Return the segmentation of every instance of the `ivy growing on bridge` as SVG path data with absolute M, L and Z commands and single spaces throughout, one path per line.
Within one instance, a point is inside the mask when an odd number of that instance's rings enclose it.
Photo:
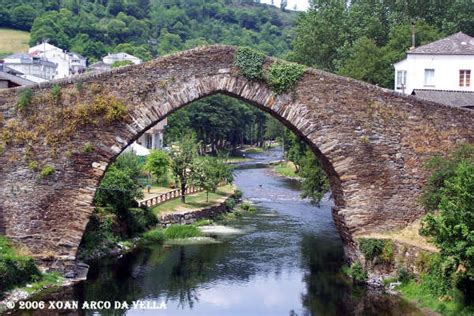
M 261 52 L 256 50 L 249 47 L 242 47 L 237 50 L 235 54 L 234 65 L 239 68 L 240 71 L 243 76 L 250 80 L 263 80 L 263 66 L 266 56 Z
M 284 93 L 294 88 L 305 72 L 307 68 L 303 65 L 298 64 L 294 63 L 280 62 L 276 62 L 270 66 L 268 70 L 267 81 L 272 90 L 278 94 Z
M 305 72 L 307 68 L 305 66 L 294 63 L 282 62 L 275 62 L 265 72 L 264 67 L 263 68 L 266 57 L 263 53 L 248 47 L 241 47 L 235 52 L 234 65 L 239 68 L 240 73 L 249 80 L 261 80 L 267 83 L 274 92 L 278 94 L 285 93 L 294 88 Z

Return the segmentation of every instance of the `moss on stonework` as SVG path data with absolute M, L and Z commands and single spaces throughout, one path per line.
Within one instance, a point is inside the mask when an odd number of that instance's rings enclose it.
M 0 144 L 5 151 L 8 146 L 23 146 L 25 160 L 35 160 L 34 151 L 31 144 L 42 144 L 48 147 L 53 153 L 58 152 L 57 148 L 64 148 L 63 152 L 69 150 L 78 150 L 74 148 L 67 148 L 79 128 L 85 126 L 105 126 L 125 119 L 128 114 L 128 110 L 124 102 L 114 96 L 108 94 L 94 95 L 99 86 L 93 83 L 84 97 L 84 101 L 80 102 L 79 94 L 75 89 L 65 90 L 56 85 L 52 87 L 51 91 L 32 97 L 32 95 L 20 98 L 19 103 L 23 104 L 18 107 L 24 109 L 27 104 L 35 105 L 35 110 L 27 113 L 23 111 L 18 113 L 16 117 L 0 121 Z

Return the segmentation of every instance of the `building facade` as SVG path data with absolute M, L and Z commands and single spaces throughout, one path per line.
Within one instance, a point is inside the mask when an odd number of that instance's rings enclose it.
M 142 63 L 142 60 L 132 55 L 122 52 L 119 53 L 111 54 L 106 55 L 108 56 L 103 57 L 102 61 L 97 62 L 91 65 L 90 64 L 89 70 L 92 72 L 98 73 L 110 70 L 112 69 L 112 66 L 115 62 L 128 61 L 135 65 L 138 64 Z
M 35 82 L 41 82 L 51 80 L 55 78 L 57 67 L 58 66 L 54 63 L 46 60 L 42 58 L 23 53 L 17 53 L 4 58 L 4 66 L 17 71 L 23 74 L 19 76 Z
M 158 149 L 162 149 L 164 146 L 163 138 L 164 134 L 164 130 L 167 125 L 167 118 L 161 121 L 153 127 L 144 133 L 136 142 L 138 144 L 146 148 L 151 150 Z
M 85 72 L 87 65 L 87 61 L 84 57 L 79 54 L 71 52 L 68 52 L 48 43 L 45 42 L 32 47 L 29 50 L 29 54 L 36 57 L 39 57 L 48 61 L 55 63 L 57 67 L 54 79 L 66 78 L 71 76 Z
M 474 70 L 474 38 L 460 32 L 450 36 L 417 48 L 413 48 L 407 52 L 407 57 L 403 60 L 394 64 L 395 72 L 395 90 L 407 94 L 412 94 L 425 99 L 455 106 L 464 106 L 469 107 L 474 105 L 474 86 L 472 80 L 472 73 Z

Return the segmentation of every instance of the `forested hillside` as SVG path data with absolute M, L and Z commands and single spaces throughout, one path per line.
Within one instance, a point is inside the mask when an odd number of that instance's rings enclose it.
M 256 3 L 251 0 L 213 0 L 209 1 L 197 0 L 90 0 L 86 1 L 74 0 L 0 0 L 0 27 L 8 27 L 21 30 L 31 31 L 31 45 L 46 39 L 51 43 L 65 49 L 77 52 L 87 57 L 92 61 L 99 59 L 109 51 L 126 51 L 145 60 L 157 56 L 201 45 L 217 43 L 252 46 L 272 55 L 283 55 L 289 51 L 291 38 L 291 26 L 296 18 L 296 14 L 270 6 Z

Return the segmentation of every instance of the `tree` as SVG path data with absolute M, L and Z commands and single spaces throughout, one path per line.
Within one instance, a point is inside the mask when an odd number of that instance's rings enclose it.
M 202 156 L 203 157 L 198 157 L 194 160 L 193 177 L 193 183 L 206 191 L 206 201 L 209 202 L 209 192 L 214 192 L 218 189 L 219 184 L 223 182 L 230 183 L 234 180 L 230 169 L 224 162 L 224 160 L 216 157 Z
M 124 153 L 118 157 L 114 163 L 109 167 L 97 191 L 95 198 L 95 202 L 97 206 L 110 206 L 118 216 L 123 218 L 127 217 L 128 209 L 136 205 L 136 200 L 142 198 L 143 198 L 143 191 L 138 182 L 137 178 L 141 171 L 140 163 L 137 156 L 132 153 Z
M 169 155 L 165 152 L 161 150 L 152 150 L 150 154 L 146 158 L 144 169 L 152 174 L 155 178 L 159 178 L 167 173 L 170 166 L 170 159 Z
M 425 187 L 421 201 L 424 206 L 429 212 L 422 220 L 421 234 L 429 237 L 439 247 L 442 271 L 446 285 L 443 287 L 448 290 L 453 284 L 464 293 L 466 302 L 471 304 L 474 300 L 474 193 L 474 145 L 463 145 L 448 157 L 434 157 L 427 166 L 432 172 Z
M 180 186 L 181 192 L 181 201 L 185 204 L 185 198 L 186 190 L 189 184 L 192 180 L 193 168 L 194 167 L 193 163 L 198 154 L 198 144 L 194 135 L 188 135 L 184 137 L 173 146 L 170 155 L 172 161 L 171 166 L 173 173 L 176 179 Z
M 330 189 L 328 180 L 324 171 L 319 161 L 315 156 L 312 151 L 308 149 L 305 154 L 301 161 L 301 168 L 300 175 L 303 179 L 302 186 L 302 198 L 309 198 L 311 202 L 318 204 L 324 196 Z
M 21 5 L 14 8 L 11 12 L 11 21 L 13 26 L 21 30 L 29 31 L 32 25 L 34 20 L 38 14 L 38 11 L 33 8 L 32 6 L 28 5 L 24 4 L 26 5 Z

